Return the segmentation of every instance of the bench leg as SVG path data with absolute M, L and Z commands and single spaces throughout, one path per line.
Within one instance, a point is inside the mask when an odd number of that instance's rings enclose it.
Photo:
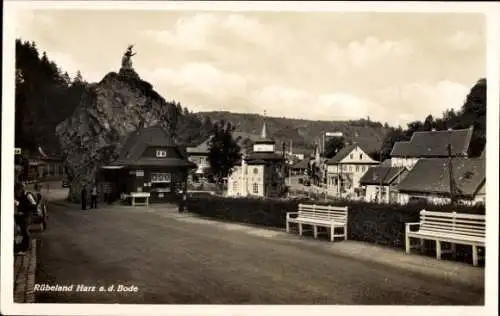
M 406 234 L 405 239 L 405 243 L 406 253 L 410 253 L 411 251 L 410 236 L 409 238 L 408 234 Z
M 317 239 L 318 233 L 317 225 L 316 227 L 314 224 L 313 229 L 314 238 Z
M 451 250 L 453 260 L 454 259 L 456 259 L 456 244 L 452 243 L 451 246 Z
M 345 225 L 344 228 L 344 240 L 347 240 L 347 225 Z
M 131 198 L 132 206 L 135 206 L 135 198 L 133 197 Z
M 439 260 L 441 259 L 441 242 L 438 240 L 436 240 L 436 259 Z
M 330 229 L 330 241 L 333 242 L 334 240 L 335 227 L 333 226 L 331 226 Z
M 286 224 L 286 232 L 289 233 L 290 229 L 290 224 L 287 219 Z
M 424 253 L 426 251 L 425 246 L 425 241 L 424 239 L 420 239 L 420 249 L 421 253 Z
M 303 230 L 302 223 L 299 223 L 299 236 L 302 236 L 303 234 Z
M 478 266 L 478 250 L 477 245 L 472 245 L 472 250 L 473 262 L 473 266 Z

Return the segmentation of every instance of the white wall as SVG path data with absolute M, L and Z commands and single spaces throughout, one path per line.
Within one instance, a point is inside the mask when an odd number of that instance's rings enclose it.
M 274 152 L 274 144 L 254 144 L 253 147 L 254 152 Z
M 418 160 L 418 158 L 406 158 L 396 157 L 392 157 L 391 160 L 391 166 L 394 167 L 406 167 L 411 170 L 414 167 Z

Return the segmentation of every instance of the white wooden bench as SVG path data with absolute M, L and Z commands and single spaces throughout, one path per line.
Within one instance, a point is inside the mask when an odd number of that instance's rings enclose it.
M 303 233 L 303 225 L 312 226 L 313 230 L 314 238 L 317 238 L 318 234 L 318 227 L 325 227 L 330 230 L 326 231 L 330 236 L 330 240 L 333 241 L 335 237 L 343 237 L 346 241 L 347 237 L 347 218 L 348 208 L 346 207 L 301 204 L 299 204 L 298 212 L 287 212 L 286 217 L 286 231 L 290 233 L 290 223 L 298 224 L 299 234 L 301 237 Z M 338 228 L 342 228 L 342 233 L 339 233 L 334 230 Z
M 139 205 L 145 206 L 149 206 L 149 202 L 150 194 L 149 192 L 132 192 L 128 194 L 124 194 L 124 197 L 125 199 L 130 198 L 132 207 L 133 206 L 141 206 Z M 137 202 L 136 198 L 137 199 L 141 199 L 143 201 L 141 202 Z
M 479 258 L 478 251 L 478 247 L 485 247 L 485 215 L 478 215 L 457 213 L 435 212 L 423 210 L 420 213 L 420 221 L 416 223 L 406 223 L 405 227 L 406 237 L 405 243 L 406 249 L 406 253 L 410 253 L 411 249 L 416 248 L 420 248 L 421 252 L 425 251 L 424 244 L 424 240 L 434 240 L 436 243 L 436 257 L 439 261 L 443 253 L 451 253 L 454 258 L 456 255 L 456 244 L 468 245 L 472 245 L 473 265 L 477 267 Z M 451 245 L 449 249 L 442 250 L 442 243 L 446 243 Z M 411 244 L 412 239 L 418 239 L 421 241 L 417 244 Z M 416 232 L 410 229 L 415 226 L 420 226 Z

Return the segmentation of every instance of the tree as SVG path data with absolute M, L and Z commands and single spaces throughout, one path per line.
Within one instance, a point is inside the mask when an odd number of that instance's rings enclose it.
M 236 165 L 241 158 L 240 147 L 232 135 L 235 128 L 231 124 L 224 121 L 220 121 L 215 124 L 213 130 L 213 136 L 209 143 L 209 153 L 208 158 L 210 166 L 210 170 L 219 184 L 222 184 L 222 180 L 230 175 L 234 166 Z
M 84 82 L 84 80 L 80 70 L 77 70 L 77 72 L 73 81 L 74 85 L 75 83 L 79 84 Z
M 331 158 L 335 156 L 338 151 L 344 147 L 345 147 L 346 143 L 346 142 L 344 137 L 332 137 L 326 142 L 325 147 L 325 154 L 326 158 Z
M 426 131 L 431 131 L 434 125 L 434 120 L 432 115 L 428 115 L 425 120 L 423 126 L 423 130 Z

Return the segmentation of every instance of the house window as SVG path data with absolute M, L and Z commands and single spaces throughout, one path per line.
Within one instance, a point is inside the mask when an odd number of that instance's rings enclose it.
M 161 158 L 163 158 L 167 156 L 167 154 L 166 150 L 156 150 L 156 157 Z
M 350 158 L 353 159 L 353 154 L 350 154 Z
M 365 171 L 365 166 L 362 166 L 362 171 Z
M 349 166 L 349 172 L 352 172 L 352 166 Z
M 356 172 L 359 172 L 359 166 L 356 166 Z
M 258 168 L 254 168 L 253 171 L 254 174 L 257 174 L 258 172 Z
M 233 184 L 233 189 L 234 191 L 238 191 L 238 182 L 235 181 Z
M 254 183 L 253 186 L 253 192 L 254 194 L 258 194 L 259 192 L 259 188 L 257 183 Z
M 359 159 L 362 160 L 363 159 L 363 155 L 362 152 L 359 156 Z

